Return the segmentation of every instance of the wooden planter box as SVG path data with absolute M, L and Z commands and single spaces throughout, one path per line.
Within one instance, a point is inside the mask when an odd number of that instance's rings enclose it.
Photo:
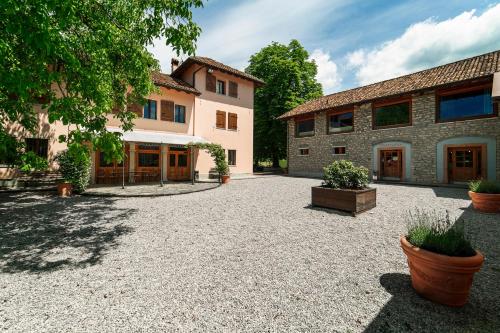
M 376 205 L 376 188 L 369 188 L 361 190 L 339 189 L 333 189 L 319 186 L 317 187 L 312 187 L 312 205 L 322 207 L 335 209 L 350 212 L 354 216 L 359 213 L 366 211 L 375 207 Z

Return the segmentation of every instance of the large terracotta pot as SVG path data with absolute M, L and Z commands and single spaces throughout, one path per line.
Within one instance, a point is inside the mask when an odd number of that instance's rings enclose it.
M 470 191 L 468 193 L 472 201 L 473 207 L 477 210 L 481 212 L 490 213 L 500 213 L 500 194 L 479 193 Z
M 72 193 L 73 187 L 71 183 L 59 183 L 57 186 L 57 188 L 59 196 L 63 197 L 67 197 L 72 195 Z
M 418 294 L 432 301 L 442 304 L 455 307 L 463 306 L 467 301 L 474 273 L 479 271 L 484 261 L 484 257 L 478 250 L 474 256 L 468 257 L 455 257 L 438 254 L 413 246 L 407 240 L 405 236 L 401 236 L 400 239 L 401 246 L 407 257 L 413 287 Z
M 221 176 L 222 184 L 226 184 L 229 183 L 230 179 L 230 176 L 228 175 L 223 175 Z

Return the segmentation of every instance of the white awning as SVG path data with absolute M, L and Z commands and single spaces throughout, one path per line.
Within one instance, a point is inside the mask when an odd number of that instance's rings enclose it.
M 492 94 L 492 98 L 495 99 L 500 99 L 500 72 L 495 72 L 497 73 L 494 73 L 493 81 Z
M 185 145 L 189 143 L 208 143 L 207 140 L 199 136 L 193 136 L 181 134 L 173 133 L 150 131 L 140 130 L 136 130 L 130 131 L 123 133 L 123 129 L 111 127 L 107 127 L 108 132 L 118 132 L 123 134 L 123 140 L 127 142 L 157 143 L 171 144 L 178 145 Z

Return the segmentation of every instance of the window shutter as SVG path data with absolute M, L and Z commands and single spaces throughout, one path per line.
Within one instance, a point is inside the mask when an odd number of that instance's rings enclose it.
M 134 104 L 129 104 L 127 107 L 127 111 L 135 113 L 137 116 L 137 117 L 141 118 L 143 115 L 143 106 L 139 105 L 140 104 L 132 103 Z
M 237 130 L 237 118 L 238 118 L 237 114 L 233 113 L 229 113 L 228 116 L 228 129 Z
M 234 97 L 237 98 L 238 96 L 238 84 L 236 82 L 230 81 L 229 82 L 229 87 L 228 94 L 230 97 Z
M 226 128 L 226 112 L 222 111 L 217 111 L 216 116 L 216 127 L 219 128 Z
M 174 120 L 174 102 L 172 101 L 165 100 L 161 100 L 161 112 L 160 119 L 163 121 L 169 121 L 173 122 Z
M 206 90 L 212 92 L 216 92 L 216 77 L 207 71 L 206 76 Z

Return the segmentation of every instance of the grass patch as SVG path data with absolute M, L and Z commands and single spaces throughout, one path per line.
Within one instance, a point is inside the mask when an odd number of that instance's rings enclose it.
M 451 256 L 463 257 L 474 256 L 476 253 L 465 233 L 463 220 L 451 220 L 448 212 L 444 215 L 433 212 L 431 213 L 417 210 L 409 213 L 407 220 L 408 231 L 407 235 L 407 239 L 412 245 L 436 253 Z

